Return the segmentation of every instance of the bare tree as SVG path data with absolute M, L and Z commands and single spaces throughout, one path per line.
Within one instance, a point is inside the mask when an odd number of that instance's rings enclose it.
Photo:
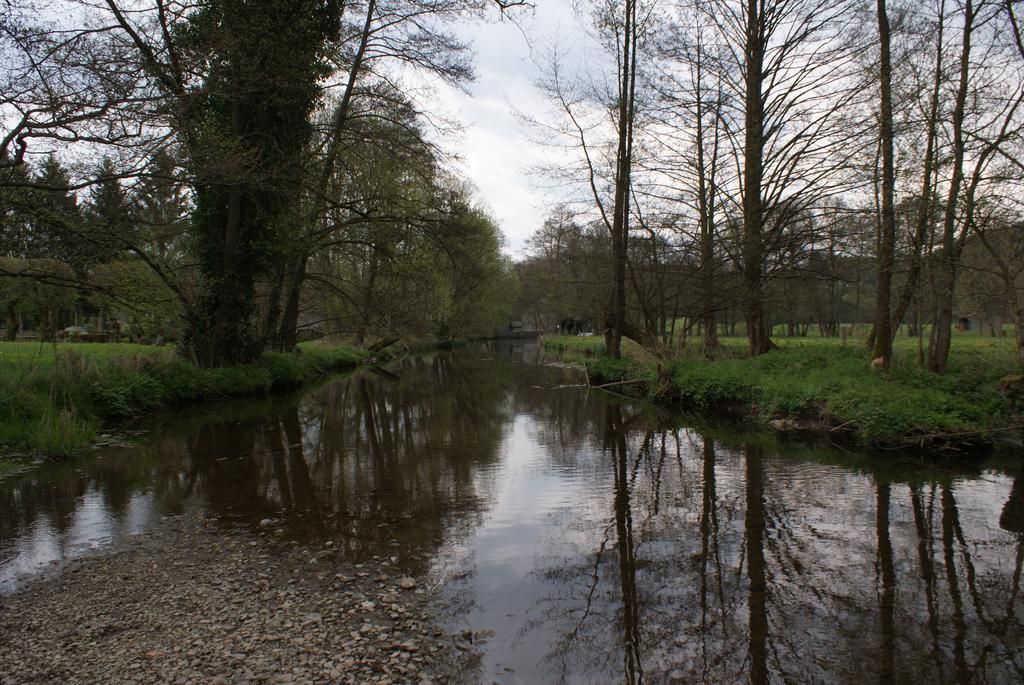
M 996 212 L 986 212 L 985 216 L 975 223 L 975 234 L 984 248 L 988 263 L 976 266 L 995 276 L 1002 289 L 1005 306 L 1012 315 L 1016 331 L 1016 342 L 1018 358 L 1024 365 L 1024 225 L 1003 220 Z
M 693 251 L 696 265 L 696 281 L 686 294 L 696 289 L 695 316 L 702 330 L 704 352 L 710 354 L 719 349 L 717 312 L 729 302 L 721 268 L 721 249 L 718 243 L 726 213 L 727 200 L 722 198 L 728 166 L 724 157 L 725 118 L 723 85 L 717 74 L 719 55 L 709 43 L 713 35 L 702 12 L 686 11 L 676 17 L 670 34 L 662 47 L 662 65 L 655 84 L 659 92 L 658 133 L 649 144 L 654 147 L 648 166 L 656 179 L 647 192 L 664 207 L 677 240 L 676 250 L 682 253 Z M 672 210 L 673 205 L 681 205 L 681 210 Z M 684 290 L 681 282 L 676 288 Z
M 610 237 L 612 274 L 605 323 L 606 350 L 614 357 L 621 356 L 621 338 L 627 336 L 654 350 L 658 347 L 655 331 L 640 328 L 630 322 L 628 316 L 628 284 L 642 301 L 635 270 L 630 276 L 629 251 L 630 228 L 634 213 L 634 167 L 638 93 L 639 66 L 651 24 L 655 16 L 653 7 L 644 6 L 637 0 L 620 3 L 605 0 L 593 6 L 593 18 L 598 40 L 615 64 L 614 86 L 607 92 L 566 75 L 558 55 L 554 56 L 539 87 L 548 97 L 557 113 L 555 122 L 520 113 L 526 122 L 544 135 L 573 150 L 579 157 L 570 163 L 546 171 L 555 176 L 569 176 L 584 189 L 589 204 Z
M 908 272 L 893 312 L 891 330 L 894 336 L 903 320 L 919 286 L 923 262 L 922 258 L 934 211 L 933 184 L 937 163 L 937 139 L 940 110 L 940 99 L 944 73 L 943 60 L 945 17 L 945 0 L 938 0 L 937 19 L 934 29 L 934 40 L 935 52 L 924 118 L 925 147 L 921 163 L 921 180 L 910 240 L 910 260 Z
M 1022 62 L 1016 46 L 998 40 L 998 20 L 1004 17 L 1002 5 L 990 0 L 964 0 L 957 19 L 961 22 L 956 86 L 953 95 L 954 106 L 948 122 L 950 141 L 950 161 L 939 253 L 936 266 L 936 309 L 928 360 L 928 367 L 937 374 L 946 372 L 950 352 L 954 307 L 954 295 L 962 250 L 977 221 L 980 191 L 1005 177 L 996 162 L 1001 158 L 1011 160 L 1017 156 L 1012 152 L 1024 129 L 1020 106 L 1024 103 L 1024 79 L 1020 79 Z
M 620 75 L 617 98 L 617 143 L 612 211 L 613 216 L 611 230 L 613 266 L 613 297 L 611 334 L 607 348 L 613 358 L 621 357 L 621 342 L 626 323 L 626 291 L 625 274 L 628 255 L 629 222 L 630 214 L 630 179 L 633 163 L 633 145 L 635 113 L 638 36 L 637 21 L 637 0 L 625 0 L 620 23 L 614 22 L 617 46 L 621 43 Z
M 877 243 L 877 284 L 872 363 L 888 371 L 892 356 L 891 305 L 892 283 L 896 236 L 895 179 L 893 107 L 892 82 L 891 34 L 886 0 L 876 0 L 877 24 L 880 50 L 878 75 L 879 104 L 878 117 L 882 167 L 880 193 L 881 197 L 880 208 L 879 233 Z
M 842 173 L 857 147 L 857 130 L 844 118 L 861 86 L 852 76 L 853 46 L 841 36 L 850 6 L 843 0 L 745 0 L 711 0 L 698 4 L 715 26 L 726 51 L 720 69 L 731 111 L 728 116 L 730 138 L 736 162 L 739 234 L 736 253 L 745 289 L 744 308 L 750 354 L 757 356 L 773 347 L 765 313 L 766 288 L 774 252 L 789 238 L 785 235 L 806 211 L 839 193 L 847 181 Z

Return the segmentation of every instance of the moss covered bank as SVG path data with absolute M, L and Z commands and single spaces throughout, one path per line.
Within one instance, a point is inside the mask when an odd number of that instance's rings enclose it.
M 255 395 L 308 382 L 333 371 L 356 366 L 367 358 L 369 353 L 347 345 L 304 345 L 293 354 L 267 353 L 251 365 L 211 369 L 199 367 L 176 356 L 171 348 L 124 344 L 80 343 L 41 345 L 34 343 L 1 343 L 0 348 L 0 445 L 5 454 L 66 455 L 92 442 L 100 425 L 198 401 Z
M 592 385 L 645 396 L 657 402 L 681 404 L 696 409 L 739 411 L 754 420 L 787 431 L 831 432 L 870 446 L 901 447 L 940 445 L 961 448 L 988 446 L 995 437 L 1017 436 L 1024 425 L 1022 399 L 1012 382 L 1021 372 L 1010 341 L 975 337 L 958 339 L 947 375 L 935 375 L 919 367 L 911 340 L 900 344 L 890 373 L 871 372 L 863 346 L 825 339 L 782 339 L 777 349 L 754 359 L 743 355 L 740 341 L 727 341 L 720 355 L 712 360 L 698 354 L 682 354 L 671 360 L 654 360 L 636 346 L 627 346 L 627 356 L 617 360 L 604 356 L 603 342 L 597 337 L 576 338 L 552 337 L 543 340 L 546 349 L 583 362 Z

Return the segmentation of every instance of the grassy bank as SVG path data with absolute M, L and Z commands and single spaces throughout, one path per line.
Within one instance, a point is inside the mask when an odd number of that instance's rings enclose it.
M 545 348 L 583 361 L 594 384 L 638 380 L 648 398 L 705 409 L 739 409 L 759 421 L 784 429 L 804 429 L 848 434 L 867 445 L 909 445 L 935 441 L 969 442 L 1022 423 L 1020 401 L 1006 397 L 1000 388 L 1001 378 L 1022 372 L 1010 338 L 983 338 L 975 334 L 956 337 L 948 374 L 939 377 L 918 366 L 916 340 L 899 340 L 889 374 L 869 371 L 866 348 L 854 340 L 843 346 L 839 340 L 802 338 L 778 339 L 779 348 L 754 359 L 745 355 L 745 340 L 726 339 L 720 356 L 712 361 L 698 354 L 684 354 L 659 364 L 634 345 L 626 347 L 626 357 L 617 361 L 604 356 L 603 341 L 597 337 L 544 339 Z
M 366 352 L 346 345 L 303 345 L 298 354 L 267 353 L 254 364 L 218 369 L 202 369 L 176 356 L 171 348 L 124 344 L 65 343 L 54 346 L 35 343 L 0 343 L 0 445 L 6 453 L 68 454 L 92 441 L 101 424 L 203 400 L 261 394 L 277 388 L 298 385 L 335 370 L 356 365 L 366 357 Z

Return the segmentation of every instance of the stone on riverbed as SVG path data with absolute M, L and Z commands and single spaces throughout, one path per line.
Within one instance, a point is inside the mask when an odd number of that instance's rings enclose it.
M 243 530 L 228 531 L 198 517 L 170 520 L 153 533 L 101 555 L 85 557 L 74 572 L 48 576 L 0 599 L 0 684 L 105 683 L 224 685 L 291 683 L 445 683 L 453 685 L 471 677 L 474 654 L 464 654 L 458 637 L 445 634 L 431 620 L 422 594 L 395 592 L 419 586 L 415 578 L 396 575 L 392 565 L 369 561 L 357 569 L 335 558 L 322 575 L 311 574 L 301 555 L 282 552 L 274 538 L 255 540 Z

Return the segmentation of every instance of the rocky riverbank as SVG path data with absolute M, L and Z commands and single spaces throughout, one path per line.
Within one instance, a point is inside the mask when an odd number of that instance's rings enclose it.
M 0 684 L 59 683 L 159 683 L 219 685 L 306 683 L 411 683 L 415 685 L 461 682 L 454 674 L 469 674 L 475 653 L 465 637 L 446 634 L 431 621 L 422 582 L 402 575 L 390 559 L 375 559 L 357 566 L 340 560 L 329 542 L 320 547 L 284 548 L 270 536 L 242 530 L 229 531 L 199 516 L 169 518 L 161 529 L 135 538 L 118 550 L 73 562 L 53 576 L 33 581 L 0 600 Z

